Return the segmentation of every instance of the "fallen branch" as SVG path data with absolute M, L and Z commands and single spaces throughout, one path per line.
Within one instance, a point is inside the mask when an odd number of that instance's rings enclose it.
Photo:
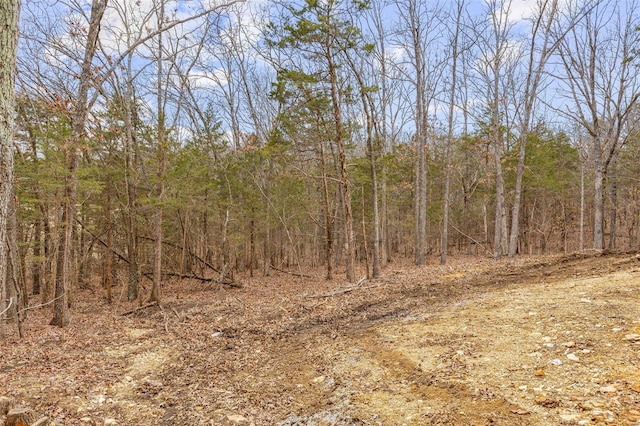
M 186 250 L 189 255 L 210 269 L 217 273 L 222 274 L 222 272 L 210 263 L 203 259 L 191 250 L 187 248 Z M 162 243 L 167 246 L 172 247 L 179 250 L 185 250 L 181 245 L 168 241 L 163 240 Z M 155 242 L 155 239 L 150 237 L 144 236 L 138 236 L 138 238 L 150 241 Z M 229 277 L 225 274 L 224 278 L 228 281 L 223 283 L 228 284 L 230 282 L 234 282 L 233 278 Z
M 481 247 L 486 251 L 484 252 L 491 254 L 492 252 L 491 250 L 487 248 L 484 244 L 476 240 L 456 227 L 453 223 L 449 222 L 449 224 L 452 228 L 463 236 L 470 240 L 475 244 Z
M 176 309 L 173 307 L 171 307 L 172 312 L 175 314 L 178 320 L 179 323 L 181 320 L 180 316 Z
M 366 286 L 361 286 L 359 285 L 367 280 L 364 276 L 360 281 L 354 285 L 349 287 L 338 288 L 338 289 L 326 293 L 311 295 L 303 296 L 306 298 L 323 298 L 336 296 L 351 292 L 355 290 L 364 289 L 371 289 L 380 287 L 384 284 L 377 284 Z
M 293 276 L 305 278 L 312 278 L 312 276 L 300 273 L 297 273 L 284 270 L 271 265 L 270 267 L 275 270 L 280 272 L 283 273 L 289 274 Z
M 168 317 L 162 305 L 160 304 L 158 304 L 158 306 L 162 312 L 163 313 L 164 321 L 164 329 L 167 334 L 168 332 Z
M 163 273 L 163 275 L 185 279 L 192 279 L 197 280 L 203 282 L 214 282 L 223 284 L 232 287 L 241 288 L 242 285 L 231 278 L 223 277 L 228 279 L 226 280 L 220 280 L 220 278 L 207 278 L 203 277 L 193 274 L 169 273 Z
M 205 282 L 217 281 L 217 282 L 234 287 L 241 287 L 241 285 L 237 283 L 231 278 L 227 276 L 223 277 L 224 279 L 220 281 L 197 276 L 193 274 L 187 275 L 184 274 L 170 273 L 163 272 L 162 275 L 169 276 L 177 276 L 181 278 L 190 278 Z M 122 255 L 112 248 L 98 236 L 96 235 L 83 224 L 77 217 L 75 220 L 82 228 L 86 232 L 93 238 L 103 246 L 107 248 L 121 260 L 128 264 L 130 263 L 129 259 Z M 190 252 L 193 256 L 216 272 L 220 272 L 194 254 Z M 153 281 L 153 274 L 151 273 L 142 272 L 141 275 Z M 168 245 L 180 248 L 180 246 L 168 242 L 164 242 Z M 151 240 L 151 238 L 145 237 L 139 237 Z
M 150 307 L 157 306 L 158 304 L 159 303 L 154 301 L 138 307 L 129 311 L 128 311 L 120 315 L 123 316 L 127 316 L 138 311 L 146 309 Z

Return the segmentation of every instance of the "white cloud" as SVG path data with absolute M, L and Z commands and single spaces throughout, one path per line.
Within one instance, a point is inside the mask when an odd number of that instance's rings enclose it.
M 188 77 L 190 85 L 194 89 L 205 89 L 214 87 L 218 87 L 222 86 L 227 85 L 229 80 L 226 72 L 222 69 L 217 69 L 212 72 L 208 72 L 200 70 L 196 70 L 190 73 Z
M 537 1 L 525 0 L 512 0 L 504 2 L 504 3 L 500 11 L 504 14 L 508 13 L 507 20 L 512 23 L 524 21 L 534 16 L 535 12 L 537 8 Z

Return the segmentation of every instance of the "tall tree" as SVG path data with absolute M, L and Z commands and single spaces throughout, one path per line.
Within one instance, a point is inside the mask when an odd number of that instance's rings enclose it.
M 14 129 L 15 97 L 15 89 L 16 53 L 18 37 L 18 29 L 17 25 L 21 2 L 13 0 L 0 0 L 0 7 L 0 315 L 4 314 L 7 308 L 18 306 L 18 300 L 6 299 L 6 294 L 17 294 L 9 289 L 9 280 L 7 276 L 9 252 L 8 252 L 10 236 L 8 234 L 10 227 L 9 221 L 12 216 L 10 209 L 12 208 L 14 171 L 13 135 Z
M 295 72 L 313 82 L 327 95 L 330 102 L 334 128 L 332 141 L 337 153 L 337 164 L 339 185 L 343 210 L 344 224 L 346 276 L 349 282 L 355 282 L 355 239 L 347 156 L 348 135 L 345 128 L 343 109 L 346 101 L 347 84 L 345 79 L 349 77 L 344 74 L 345 55 L 353 54 L 362 42 L 360 32 L 345 15 L 348 9 L 361 7 L 363 5 L 334 0 L 323 2 L 312 0 L 306 0 L 303 4 L 289 5 L 286 10 L 287 15 L 283 17 L 281 38 L 276 43 L 281 49 L 289 49 L 295 55 L 301 55 L 308 63 L 294 63 L 282 64 L 285 68 L 289 66 L 295 68 Z
M 495 176 L 495 211 L 493 248 L 496 260 L 508 252 L 508 231 L 507 210 L 505 196 L 505 181 L 503 167 L 509 116 L 506 105 L 508 101 L 508 91 L 513 90 L 512 75 L 514 68 L 518 63 L 520 52 L 513 48 L 512 41 L 514 24 L 511 19 L 512 11 L 512 0 L 502 2 L 495 0 L 485 0 L 485 4 L 487 19 L 487 25 L 476 29 L 480 59 L 478 61 L 478 72 L 486 101 L 486 112 L 488 116 L 487 130 L 490 134 Z
M 451 33 L 450 45 L 452 49 L 451 56 L 451 73 L 449 91 L 449 99 L 447 123 L 447 138 L 445 150 L 445 176 L 443 202 L 443 216 L 440 264 L 446 264 L 448 251 L 449 239 L 448 235 L 449 225 L 451 173 L 451 153 L 454 140 L 454 123 L 455 105 L 458 87 L 458 77 L 459 55 L 464 47 L 460 45 L 463 13 L 465 6 L 465 0 L 457 0 L 453 10 L 452 20 L 454 23 Z
M 399 42 L 407 46 L 406 50 L 409 62 L 405 76 L 408 82 L 413 85 L 414 104 L 413 113 L 413 120 L 415 127 L 416 166 L 415 172 L 414 207 L 414 232 L 415 257 L 414 261 L 416 265 L 424 265 L 426 260 L 427 209 L 427 162 L 429 133 L 433 127 L 429 119 L 430 108 L 435 100 L 441 79 L 444 72 L 444 57 L 436 52 L 444 50 L 440 44 L 441 40 L 440 36 L 442 29 L 441 5 L 437 1 L 431 4 L 417 0 L 405 0 L 397 3 L 401 25 L 408 30 L 398 32 Z
M 90 90 L 94 83 L 92 65 L 96 53 L 101 21 L 107 6 L 107 0 L 93 0 L 90 15 L 77 93 L 71 119 L 71 133 L 68 140 L 66 158 L 67 174 L 65 178 L 63 209 L 60 223 L 63 229 L 59 242 L 56 270 L 53 317 L 50 324 L 63 327 L 69 324 L 68 302 L 72 244 L 78 180 L 77 175 L 81 150 L 86 136 L 86 123 L 89 111 L 87 104 Z

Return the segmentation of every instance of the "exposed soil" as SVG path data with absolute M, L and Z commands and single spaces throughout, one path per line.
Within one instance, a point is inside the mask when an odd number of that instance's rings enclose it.
M 71 327 L 60 329 L 48 326 L 49 311 L 30 311 L 24 340 L 16 338 L 14 329 L 5 327 L 0 350 L 0 395 L 9 396 L 59 425 L 103 424 L 105 419 L 115 419 L 119 425 L 516 425 L 601 424 L 640 425 L 640 259 L 633 253 L 592 253 L 497 262 L 487 259 L 457 257 L 446 266 L 410 267 L 391 265 L 383 278 L 351 286 L 341 281 L 325 282 L 319 270 L 316 278 L 297 278 L 280 272 L 269 278 L 245 278 L 241 289 L 226 289 L 195 282 L 171 282 L 164 290 L 165 298 L 161 306 L 152 306 L 122 316 L 136 306 L 125 303 L 105 304 L 99 287 L 76 294 Z

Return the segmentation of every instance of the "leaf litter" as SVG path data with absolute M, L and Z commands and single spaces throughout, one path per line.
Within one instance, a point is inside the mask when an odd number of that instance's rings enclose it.
M 6 327 L 0 357 L 0 392 L 60 425 L 90 424 L 213 425 L 477 425 L 640 424 L 640 262 L 634 253 L 590 253 L 496 261 L 482 258 L 453 257 L 449 265 L 418 268 L 394 263 L 381 279 L 349 285 L 339 280 L 324 282 L 322 270 L 303 278 L 277 272 L 271 277 L 245 278 L 242 289 L 205 288 L 199 282 L 173 281 L 165 283 L 163 304 L 131 312 L 136 306 L 124 302 L 108 305 L 87 289 L 76 295 L 71 326 L 61 330 L 47 326 L 49 311 L 32 312 L 26 324 L 26 338 L 20 340 Z

